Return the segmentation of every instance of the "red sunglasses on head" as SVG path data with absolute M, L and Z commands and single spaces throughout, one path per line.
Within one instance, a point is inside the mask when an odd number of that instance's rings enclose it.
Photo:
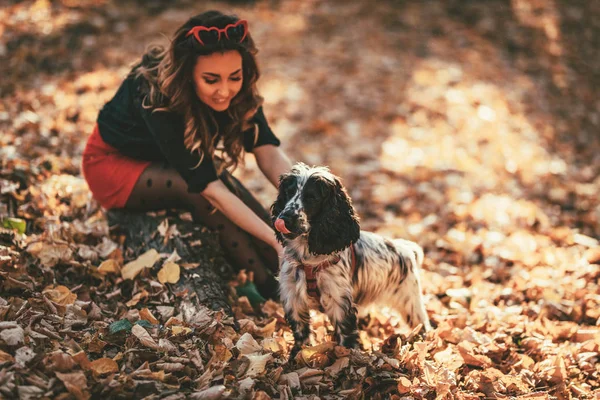
M 188 37 L 192 34 L 201 45 L 210 45 L 215 44 L 221 40 L 221 33 L 229 40 L 240 43 L 245 39 L 248 33 L 248 24 L 246 20 L 240 20 L 234 24 L 230 24 L 221 29 L 216 27 L 196 26 L 189 30 L 185 37 Z

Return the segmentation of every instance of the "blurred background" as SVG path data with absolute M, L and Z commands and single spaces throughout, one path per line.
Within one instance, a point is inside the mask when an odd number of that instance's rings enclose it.
M 600 324 L 599 252 L 600 224 L 600 2 L 585 0 L 440 0 L 418 1 L 325 0 L 279 1 L 54 0 L 3 1 L 0 10 L 0 188 L 2 213 L 27 219 L 37 234 L 44 229 L 44 220 L 74 225 L 98 211 L 80 174 L 81 154 L 101 106 L 112 97 L 119 84 L 150 43 L 166 43 L 174 30 L 190 16 L 211 9 L 233 12 L 246 19 L 258 47 L 262 76 L 259 84 L 268 121 L 293 161 L 329 166 L 344 181 L 361 217 L 363 229 L 418 241 L 426 250 L 424 283 L 429 314 L 437 325 L 452 319 L 454 326 L 485 332 L 521 333 L 535 321 L 535 341 L 507 340 L 518 352 L 530 354 L 540 365 L 564 349 L 577 326 Z M 252 156 L 236 173 L 267 207 L 273 202 L 275 191 L 258 173 Z M 588 375 L 582 389 L 598 388 L 597 371 L 593 381 Z M 554 341 L 541 341 L 548 334 Z

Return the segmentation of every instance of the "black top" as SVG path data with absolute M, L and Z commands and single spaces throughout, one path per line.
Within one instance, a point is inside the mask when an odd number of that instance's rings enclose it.
M 142 107 L 142 101 L 145 94 L 142 77 L 136 78 L 130 75 L 122 84 L 113 98 L 102 108 L 97 119 L 100 135 L 105 142 L 120 151 L 123 155 L 142 160 L 157 162 L 166 162 L 175 168 L 188 184 L 188 193 L 200 193 L 212 182 L 218 179 L 212 156 L 205 156 L 199 166 L 200 156 L 186 148 L 184 144 L 184 124 L 183 117 L 172 112 L 160 111 L 152 112 L 152 109 Z M 258 137 L 255 145 L 255 129 L 244 131 L 244 149 L 248 152 L 252 152 L 254 148 L 268 144 L 279 146 L 280 142 L 269 127 L 261 106 L 251 120 L 258 126 Z M 218 121 L 229 117 L 224 113 L 214 112 Z M 214 143 L 218 143 L 217 137 Z

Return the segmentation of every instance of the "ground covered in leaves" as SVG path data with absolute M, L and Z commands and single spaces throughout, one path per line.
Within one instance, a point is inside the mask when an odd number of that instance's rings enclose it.
M 600 223 L 600 97 L 600 5 L 594 1 L 540 0 L 442 1 L 415 2 L 393 1 L 267 1 L 224 3 L 183 1 L 31 0 L 7 3 L 0 8 L 0 164 L 0 326 L 0 396 L 8 398 L 142 398 L 407 398 L 446 399 L 504 398 L 539 399 L 600 398 L 600 376 Z M 243 297 L 233 304 L 241 328 L 237 332 L 221 314 L 187 312 L 189 299 L 172 285 L 185 265 L 177 265 L 177 256 L 127 248 L 110 231 L 105 216 L 91 198 L 80 172 L 81 153 L 101 105 L 112 96 L 122 77 L 150 41 L 161 41 L 189 16 L 210 8 L 231 9 L 247 19 L 260 49 L 261 85 L 267 117 L 291 159 L 328 166 L 344 180 L 362 218 L 363 229 L 417 241 L 427 254 L 423 276 L 428 312 L 436 330 L 424 337 L 407 329 L 383 308 L 361 323 L 362 352 L 349 351 L 330 342 L 330 327 L 318 313 L 313 316 L 313 347 L 307 348 L 291 363 L 287 359 L 291 335 L 278 304 L 269 302 L 257 313 Z M 275 195 L 249 157 L 246 166 L 237 173 L 267 206 Z M 177 229 L 165 223 L 156 233 L 168 239 Z

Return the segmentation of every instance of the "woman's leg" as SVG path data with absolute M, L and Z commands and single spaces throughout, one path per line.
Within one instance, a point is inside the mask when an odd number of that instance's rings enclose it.
M 229 189 L 239 197 L 250 209 L 270 226 L 272 224 L 270 214 L 258 201 L 243 185 L 241 182 L 227 171 L 226 171 L 221 174 L 221 179 Z M 249 235 L 257 251 L 260 255 L 263 261 L 275 275 L 278 275 L 279 267 L 279 261 L 277 253 L 270 245 L 253 236 Z
M 201 194 L 188 193 L 187 184 L 175 169 L 167 165 L 151 164 L 142 174 L 138 180 L 128 200 L 125 208 L 146 211 L 169 208 L 183 208 L 190 211 L 195 221 L 204 225 L 218 232 L 220 243 L 229 262 L 238 270 L 245 269 L 254 273 L 254 282 L 263 296 L 270 298 L 277 298 L 277 284 L 256 247 L 256 242 L 252 236 L 238 227 L 219 211 L 215 209 Z

